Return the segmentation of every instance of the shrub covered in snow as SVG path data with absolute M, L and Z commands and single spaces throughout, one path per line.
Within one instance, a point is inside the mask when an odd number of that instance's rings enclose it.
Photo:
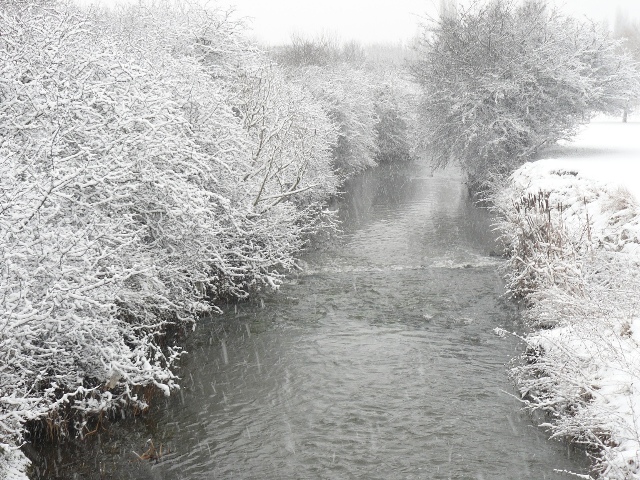
M 338 138 L 333 150 L 333 160 L 336 170 L 346 177 L 374 166 L 379 162 L 408 161 L 416 156 L 417 104 L 418 93 L 414 85 L 396 68 L 356 68 L 348 63 L 343 63 L 323 68 L 313 66 L 289 68 L 289 74 L 292 81 L 301 83 L 308 87 L 316 99 L 321 103 L 338 130 Z
M 640 474 L 640 391 L 637 385 L 640 378 L 640 324 L 637 299 L 640 294 L 640 206 L 634 196 L 619 186 L 599 181 L 581 173 L 578 162 L 576 168 L 560 167 L 552 159 L 524 165 L 514 173 L 505 189 L 494 199 L 501 218 L 499 226 L 508 256 L 506 274 L 509 291 L 524 299 L 529 307 L 524 314 L 530 325 L 541 329 L 526 336 L 527 350 L 512 372 L 528 408 L 547 412 L 549 420 L 545 424 L 556 438 L 568 438 L 591 449 L 595 460 L 595 469 L 602 478 L 615 479 L 637 478 Z
M 420 142 L 417 136 L 419 92 L 417 85 L 396 69 L 385 69 L 377 73 L 382 79 L 378 84 L 374 106 L 377 120 L 375 124 L 377 152 L 376 160 L 380 163 L 391 163 L 408 161 L 418 156 Z
M 331 166 L 331 149 L 338 135 L 322 107 L 303 87 L 288 84 L 240 34 L 240 27 L 223 14 L 194 7 L 173 8 L 169 2 L 159 2 L 151 9 L 142 4 L 117 13 L 84 13 L 55 4 L 4 4 L 0 9 L 0 343 L 0 442 L 13 443 L 21 439 L 24 421 L 50 416 L 52 428 L 64 433 L 68 419 L 53 412 L 71 412 L 76 434 L 85 431 L 85 414 L 128 406 L 146 407 L 134 387 L 151 385 L 167 393 L 178 386 L 171 368 L 182 351 L 157 341 L 169 323 L 187 324 L 213 308 L 211 301 L 224 296 L 245 297 L 251 289 L 277 287 L 309 232 L 324 222 L 322 202 L 338 188 Z
M 275 48 L 272 54 L 279 63 L 287 68 L 289 81 L 306 86 L 322 105 L 338 131 L 338 139 L 333 148 L 334 167 L 345 177 L 376 165 L 378 161 L 383 162 L 405 161 L 415 157 L 415 136 L 417 121 L 417 99 L 419 95 L 414 83 L 401 73 L 401 68 L 390 59 L 383 61 L 368 61 L 366 50 L 353 41 L 341 45 L 333 38 L 324 36 L 313 39 L 294 36 L 290 44 Z
M 299 79 L 309 86 L 314 95 L 324 106 L 329 116 L 338 129 L 338 139 L 333 148 L 334 163 L 338 171 L 347 176 L 376 165 L 377 146 L 375 125 L 376 119 L 373 78 L 363 71 L 354 69 L 347 65 L 342 64 L 329 68 L 310 67 L 295 69 Z

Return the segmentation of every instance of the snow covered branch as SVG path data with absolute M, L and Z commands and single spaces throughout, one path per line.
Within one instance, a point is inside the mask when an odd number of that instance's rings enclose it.
M 245 297 L 252 289 L 277 288 L 309 233 L 331 219 L 321 213 L 323 202 L 336 191 L 338 181 L 330 162 L 335 130 L 323 109 L 303 87 L 288 84 L 240 34 L 241 30 L 227 15 L 193 6 L 175 9 L 166 1 L 149 8 L 143 3 L 115 13 L 97 10 L 82 12 L 66 6 L 16 5 L 0 7 L 3 27 L 0 44 L 0 443 L 19 443 L 26 421 L 50 417 L 61 433 L 67 431 L 66 420 L 51 413 L 68 408 L 75 414 L 75 433 L 82 433 L 83 418 L 89 414 L 131 406 L 144 409 L 146 404 L 135 388 L 150 385 L 168 394 L 178 386 L 172 368 L 182 353 L 178 347 L 158 343 L 169 324 L 192 324 L 200 315 L 216 309 L 214 301 L 224 296 Z

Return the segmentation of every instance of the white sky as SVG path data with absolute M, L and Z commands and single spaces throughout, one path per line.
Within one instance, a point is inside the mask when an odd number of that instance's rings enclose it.
M 311 37 L 323 33 L 337 36 L 341 40 L 357 39 L 363 43 L 396 42 L 409 40 L 416 34 L 416 25 L 424 15 L 433 15 L 440 0 L 216 0 L 209 2 L 225 7 L 235 4 L 238 17 L 247 17 L 255 38 L 266 43 L 274 44 L 287 42 L 293 33 L 301 33 Z M 586 15 L 595 20 L 606 20 L 612 26 L 618 8 L 635 19 L 640 19 L 640 0 L 556 0 L 556 4 L 577 16 Z M 111 4 L 136 0 L 76 0 L 81 3 L 91 3 L 100 2 Z
M 282 43 L 288 41 L 292 33 L 304 32 L 312 35 L 324 32 L 337 35 L 341 40 L 357 39 L 365 43 L 406 41 L 416 34 L 416 24 L 427 15 L 434 15 L 440 2 L 436 0 L 244 0 L 223 0 L 219 4 L 235 4 L 238 13 L 252 18 L 251 22 L 256 37 L 269 43 Z M 607 20 L 612 26 L 617 9 L 621 9 L 633 17 L 640 18 L 640 0 L 557 0 L 555 4 L 576 15 L 586 15 L 595 20 Z

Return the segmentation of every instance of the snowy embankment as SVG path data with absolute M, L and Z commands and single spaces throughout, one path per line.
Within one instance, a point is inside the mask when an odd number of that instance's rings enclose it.
M 587 446 L 594 456 L 596 475 L 609 479 L 640 478 L 640 123 L 623 124 L 618 120 L 599 119 L 586 126 L 574 141 L 557 147 L 545 159 L 524 165 L 513 174 L 507 187 L 496 198 L 496 206 L 502 218 L 499 228 L 509 255 L 507 278 L 509 289 L 529 306 L 525 315 L 534 329 L 526 338 L 527 351 L 513 373 L 528 408 L 548 413 L 548 426 L 555 438 L 570 438 Z

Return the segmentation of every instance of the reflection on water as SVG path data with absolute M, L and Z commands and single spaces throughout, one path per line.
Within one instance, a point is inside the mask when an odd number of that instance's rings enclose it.
M 66 446 L 64 451 L 44 452 L 49 473 L 57 469 L 61 478 L 173 479 L 258 478 L 467 479 L 544 479 L 567 478 L 553 469 L 585 472 L 585 459 L 562 444 L 550 442 L 521 410 L 506 376 L 505 364 L 521 349 L 514 339 L 495 336 L 493 328 L 515 329 L 513 306 L 501 299 L 502 293 L 487 216 L 468 203 L 465 187 L 456 175 L 380 169 L 351 182 L 340 213 L 346 235 L 336 244 L 306 256 L 307 270 L 291 278 L 278 295 L 262 297 L 261 301 L 227 307 L 228 314 L 204 321 L 188 340 L 188 351 L 180 370 L 184 389 L 169 399 L 157 399 L 151 414 L 133 421 L 117 422 L 84 444 Z M 148 437 L 172 450 L 158 463 L 137 462 L 132 450 L 141 452 Z

